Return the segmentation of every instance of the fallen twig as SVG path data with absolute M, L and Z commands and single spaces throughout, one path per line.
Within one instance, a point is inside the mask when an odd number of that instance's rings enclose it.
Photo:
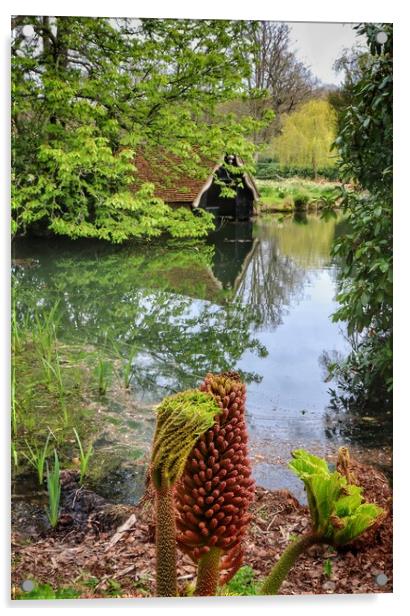
M 109 551 L 122 537 L 125 532 L 131 529 L 136 522 L 136 518 L 135 514 L 132 514 L 117 530 L 106 547 L 105 552 Z

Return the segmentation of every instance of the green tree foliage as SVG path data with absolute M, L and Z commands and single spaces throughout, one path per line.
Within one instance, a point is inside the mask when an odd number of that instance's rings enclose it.
M 13 233 L 41 232 L 78 237 L 95 237 L 117 242 L 134 237 L 154 237 L 166 231 L 175 237 L 204 235 L 211 226 L 211 217 L 204 212 L 195 218 L 188 210 L 171 208 L 155 197 L 153 185 L 138 181 L 138 172 L 133 163 L 135 149 L 142 146 L 148 158 L 161 148 L 180 158 L 179 169 L 188 174 L 203 173 L 200 154 L 215 161 L 226 151 L 233 151 L 247 160 L 252 160 L 252 147 L 244 138 L 253 128 L 253 122 L 244 118 L 240 124 L 230 115 L 217 114 L 217 103 L 238 95 L 248 71 L 247 47 L 241 38 L 244 23 L 219 20 L 190 20 L 118 19 L 75 17 L 30 17 L 12 18 L 12 105 Z
M 321 99 L 308 101 L 300 109 L 289 115 L 283 121 L 283 129 L 281 135 L 273 140 L 273 152 L 281 165 L 305 168 L 310 167 L 315 175 L 320 167 L 330 167 L 336 165 L 336 157 L 330 150 L 335 137 L 336 113 L 327 101 Z
M 329 91 L 327 98 L 329 102 L 335 110 L 337 114 L 337 133 L 341 128 L 341 121 L 344 109 L 353 103 L 353 91 L 356 84 L 363 76 L 364 71 L 367 69 L 371 62 L 371 57 L 367 49 L 360 44 L 349 50 L 345 50 L 341 56 L 336 61 L 333 68 L 336 72 L 344 74 L 344 80 L 342 86 L 334 90 Z
M 336 368 L 336 372 L 361 404 L 372 402 L 389 407 L 391 403 L 392 375 L 392 293 L 393 268 L 392 241 L 392 108 L 393 32 L 391 24 L 366 24 L 358 27 L 359 34 L 366 34 L 369 48 L 369 59 L 362 71 L 362 75 L 352 87 L 352 102 L 342 113 L 340 121 L 342 127 L 335 142 L 341 157 L 341 172 L 346 181 L 355 181 L 359 190 L 347 192 L 344 202 L 345 211 L 348 218 L 350 231 L 336 240 L 333 253 L 341 258 L 342 266 L 338 299 L 341 305 L 333 319 L 347 321 L 349 334 L 355 337 L 353 350 L 346 363 Z M 387 41 L 384 45 L 377 42 L 376 34 L 383 30 L 387 35 Z

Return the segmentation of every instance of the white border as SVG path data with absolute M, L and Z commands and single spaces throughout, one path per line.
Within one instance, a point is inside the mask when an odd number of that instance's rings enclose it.
M 9 524 L 3 524 L 1 570 L 2 595 L 4 607 L 20 613 L 28 609 L 35 613 L 51 608 L 74 609 L 79 614 L 98 609 L 134 610 L 139 613 L 174 612 L 216 613 L 231 610 L 241 614 L 256 610 L 266 613 L 306 616 L 361 614 L 370 611 L 375 616 L 393 608 L 396 615 L 404 612 L 407 586 L 410 591 L 409 542 L 409 466 L 408 457 L 410 434 L 409 418 L 410 408 L 407 384 L 409 380 L 409 300 L 408 296 L 410 259 L 407 250 L 410 225 L 409 121 L 409 93 L 407 84 L 409 73 L 409 61 L 410 21 L 404 0 L 379 1 L 375 0 L 344 0 L 338 3 L 327 0 L 272 2 L 265 0 L 252 0 L 246 3 L 232 0 L 207 0 L 198 4 L 188 0 L 152 0 L 146 3 L 117 0 L 113 3 L 105 3 L 88 0 L 54 1 L 5 0 L 1 7 L 2 92 L 1 97 L 3 120 L 1 124 L 3 154 L 2 163 L 3 214 L 1 218 L 1 258 L 3 292 L 1 306 L 4 330 L 1 358 L 3 437 L 5 467 L 2 520 L 9 520 L 9 440 L 8 420 L 9 398 L 9 353 L 8 344 L 10 307 L 8 298 L 10 263 L 7 214 L 9 199 L 9 18 L 11 14 L 54 14 L 124 16 L 261 19 L 280 21 L 307 21 L 372 22 L 387 21 L 394 22 L 395 52 L 395 144 L 395 369 L 394 490 L 395 520 L 394 575 L 395 589 L 393 595 L 307 596 L 266 598 L 187 599 L 179 600 L 152 599 L 146 600 L 80 600 L 59 602 L 9 603 Z

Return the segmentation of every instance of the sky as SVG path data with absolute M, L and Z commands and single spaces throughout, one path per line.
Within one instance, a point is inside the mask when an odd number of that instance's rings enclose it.
M 292 50 L 296 52 L 298 59 L 311 68 L 312 73 L 323 83 L 328 84 L 340 84 L 343 80 L 343 73 L 337 74 L 332 68 L 335 61 L 341 54 L 344 48 L 350 48 L 364 38 L 358 37 L 356 33 L 353 29 L 353 24 L 331 23 L 301 23 L 293 22 L 288 24 L 291 29 L 291 35 L 290 37 Z

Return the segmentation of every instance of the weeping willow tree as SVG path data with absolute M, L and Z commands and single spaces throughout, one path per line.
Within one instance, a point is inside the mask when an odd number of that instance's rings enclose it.
M 329 150 L 335 138 L 336 122 L 336 113 L 326 100 L 312 100 L 302 105 L 299 110 L 287 116 L 283 121 L 283 131 L 273 142 L 273 151 L 280 164 L 284 166 L 291 166 L 303 168 L 311 167 L 316 175 L 318 168 L 336 166 L 336 155 Z

